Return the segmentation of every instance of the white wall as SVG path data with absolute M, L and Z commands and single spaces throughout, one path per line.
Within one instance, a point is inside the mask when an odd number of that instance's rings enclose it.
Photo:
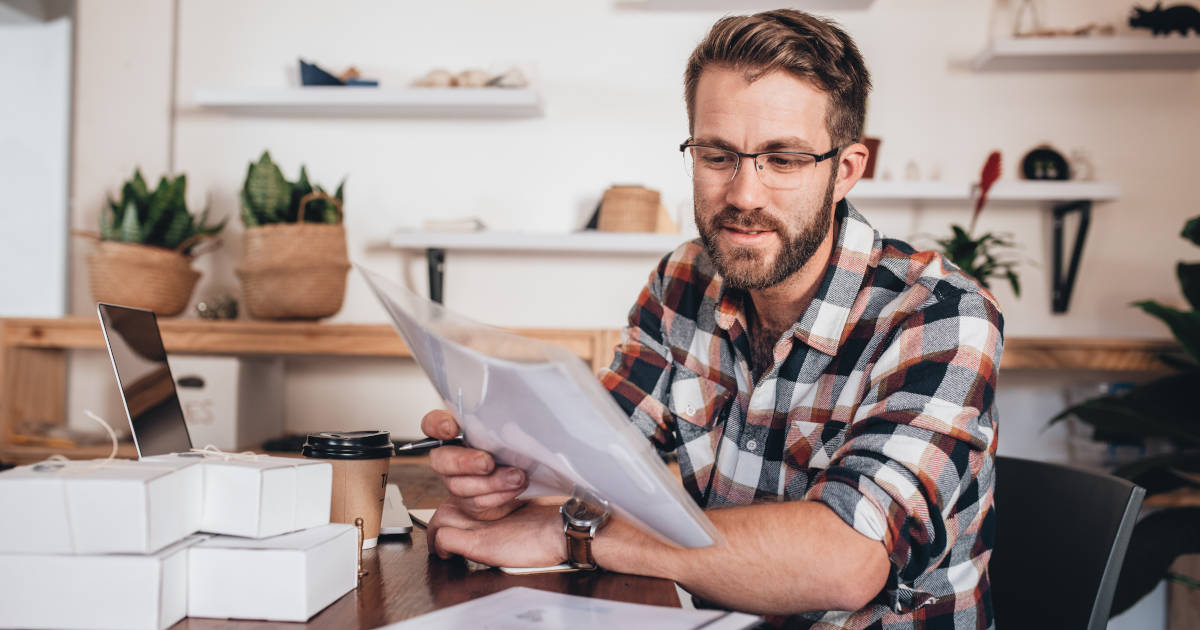
M 217 215 L 233 213 L 246 164 L 267 147 L 292 179 L 303 162 L 316 181 L 331 185 L 348 173 L 346 223 L 352 256 L 381 271 L 403 275 L 424 291 L 423 257 L 401 255 L 382 246 L 390 231 L 435 217 L 479 216 L 494 229 L 560 232 L 578 227 L 605 187 L 615 182 L 638 182 L 660 189 L 673 213 L 691 205 L 675 146 L 687 135 L 681 84 L 684 59 L 720 13 L 618 11 L 610 0 L 401 2 L 181 1 L 175 100 L 178 118 L 165 135 L 171 4 L 153 1 L 81 2 L 75 224 L 94 225 L 105 192 L 116 188 L 137 161 L 154 176 L 170 162 L 189 175 L 191 200 L 198 205 L 209 195 Z M 1010 336 L 1164 337 L 1166 330 L 1126 304 L 1141 297 L 1181 302 L 1172 273 L 1175 260 L 1195 254 L 1176 234 L 1195 206 L 1189 203 L 1190 149 L 1200 141 L 1200 72 L 973 73 L 967 65 L 993 31 L 990 3 L 941 0 L 878 0 L 869 11 L 832 13 L 857 39 L 876 80 L 867 131 L 883 138 L 880 168 L 901 177 L 909 160 L 947 180 L 972 180 L 990 149 L 1004 151 L 1005 178 L 1013 178 L 1023 152 L 1045 140 L 1064 151 L 1086 147 L 1101 179 L 1121 183 L 1123 198 L 1097 207 L 1069 314 L 1051 314 L 1048 211 L 1032 206 L 993 204 L 980 219 L 983 229 L 1014 232 L 1031 261 L 1020 270 L 1025 292 L 1019 300 L 1004 286 L 996 287 Z M 372 119 L 231 117 L 201 110 L 192 103 L 196 88 L 288 85 L 299 55 L 337 69 L 353 64 L 395 86 L 436 67 L 500 69 L 516 62 L 536 68 L 547 106 L 545 118 L 526 120 Z M 618 327 L 656 258 L 490 255 L 449 252 L 446 298 L 449 307 L 491 323 L 516 326 Z M 405 361 L 306 359 L 288 361 L 288 423 L 294 431 L 375 424 L 412 436 L 421 411 L 437 401 Z M 1005 374 L 1001 450 L 1050 454 L 1040 423 L 1060 407 L 1044 378 Z M 968 207 L 860 204 L 860 208 L 889 236 L 944 233 L 949 222 L 969 220 Z M 1064 0 L 1042 8 L 1044 23 L 1066 26 L 1096 21 L 1124 22 L 1128 1 Z M 236 219 L 221 250 L 197 263 L 204 272 L 196 297 L 238 288 L 232 271 L 241 253 Z M 383 321 L 383 313 L 353 275 L 344 309 L 333 321 Z M 74 311 L 89 312 L 79 262 L 74 268 Z M 163 155 L 173 137 L 174 155 Z
M 4 227 L 0 231 L 0 279 L 0 317 L 57 317 L 67 313 L 66 229 L 69 152 L 69 114 L 71 103 L 72 26 L 69 17 L 46 22 L 28 19 L 5 5 L 0 13 L 0 76 L 19 96 L 0 98 L 0 190 L 5 191 L 0 213 Z

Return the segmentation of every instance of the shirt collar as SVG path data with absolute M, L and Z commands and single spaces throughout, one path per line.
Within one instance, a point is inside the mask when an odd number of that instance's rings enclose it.
M 847 200 L 841 200 L 834 211 L 838 227 L 831 257 L 817 293 L 799 321 L 791 328 L 791 333 L 811 347 L 827 355 L 834 356 L 848 331 L 846 324 L 872 262 L 877 233 L 861 214 Z M 744 304 L 749 295 L 745 291 L 728 287 L 722 282 L 716 310 L 716 324 L 727 332 L 738 322 L 744 330 L 748 330 Z

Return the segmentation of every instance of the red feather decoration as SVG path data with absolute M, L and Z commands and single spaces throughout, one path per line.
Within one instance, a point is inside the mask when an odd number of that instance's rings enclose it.
M 970 233 L 973 232 L 978 217 L 984 207 L 989 190 L 1001 175 L 1001 153 L 998 151 L 994 151 L 989 154 L 981 172 L 979 186 L 979 192 L 972 217 Z

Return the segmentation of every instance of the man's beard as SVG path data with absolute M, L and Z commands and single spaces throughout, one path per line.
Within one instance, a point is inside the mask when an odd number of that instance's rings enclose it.
M 697 216 L 697 225 L 703 245 L 727 285 L 733 288 L 748 290 L 761 290 L 777 285 L 802 268 L 814 255 L 829 232 L 833 214 L 833 194 L 837 171 L 835 164 L 818 213 L 805 225 L 801 225 L 798 233 L 794 235 L 778 220 L 759 209 L 745 212 L 729 205 L 705 223 Z M 774 231 L 781 239 L 781 247 L 773 265 L 768 268 L 764 263 L 762 254 L 757 248 L 733 246 L 726 254 L 717 247 L 716 238 L 723 226 Z M 699 201 L 696 202 L 696 215 L 700 214 Z

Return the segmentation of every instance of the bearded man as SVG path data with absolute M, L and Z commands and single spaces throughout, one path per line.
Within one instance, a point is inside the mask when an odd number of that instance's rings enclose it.
M 784 626 L 830 628 L 992 628 L 987 566 L 994 539 L 993 483 L 996 440 L 995 384 L 1002 348 L 1002 317 L 993 296 L 935 252 L 922 252 L 876 232 L 845 198 L 862 174 L 869 152 L 860 142 L 870 78 L 855 44 L 837 25 L 797 11 L 784 10 L 721 19 L 695 50 L 687 66 L 684 85 L 691 136 L 679 147 L 693 179 L 696 222 L 702 236 L 663 258 L 637 300 L 611 367 L 599 377 L 634 423 L 660 451 L 676 453 L 684 485 L 721 533 L 722 543 L 698 550 L 671 547 L 618 518 L 591 517 L 585 535 L 563 536 L 588 511 L 579 505 L 517 500 L 527 482 L 521 470 L 497 466 L 488 453 L 463 447 L 440 447 L 430 458 L 451 494 L 429 526 L 430 550 L 444 557 L 460 555 L 492 565 L 539 566 L 558 563 L 673 579 L 705 603 L 769 616 Z M 422 420 L 426 434 L 448 440 L 459 432 L 452 415 L 436 410 Z

